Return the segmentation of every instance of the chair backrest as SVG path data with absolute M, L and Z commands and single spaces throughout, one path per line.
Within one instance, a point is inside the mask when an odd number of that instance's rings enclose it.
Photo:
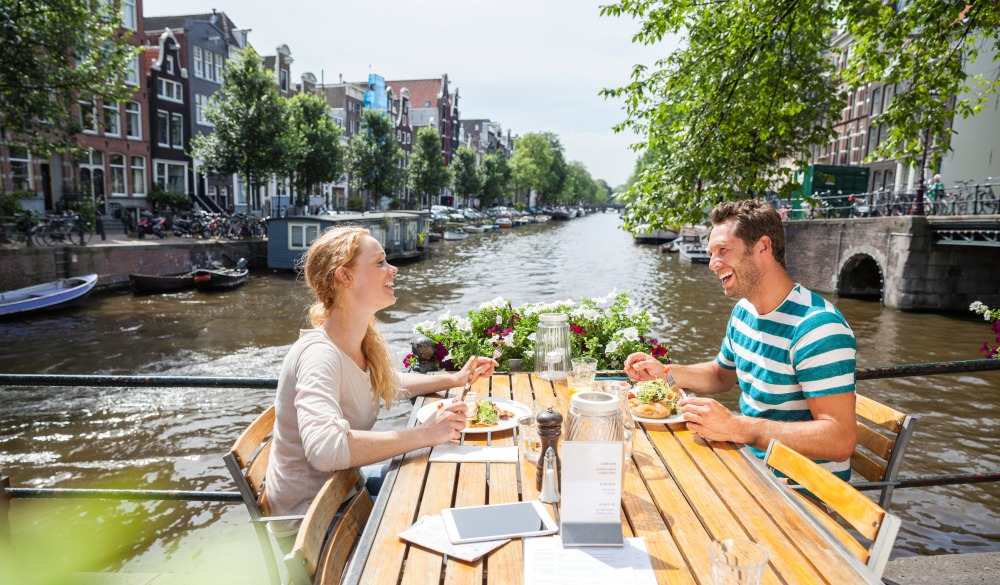
M 880 578 L 887 562 L 900 526 L 899 518 L 887 512 L 863 494 L 816 463 L 784 445 L 775 439 L 771 439 L 764 461 L 767 466 L 784 474 L 804 488 L 853 527 L 870 544 L 866 547 L 845 529 L 836 530 L 837 524 L 825 523 L 844 544 L 850 550 L 859 557 L 876 576 Z M 818 518 L 823 519 L 821 513 Z
M 264 481 L 269 460 L 272 434 L 275 420 L 275 408 L 273 404 L 260 415 L 243 431 L 230 450 L 223 458 L 235 482 L 249 513 L 262 550 L 270 581 L 274 585 L 280 585 L 280 576 L 272 543 L 265 524 L 260 519 L 269 515 Z
M 888 483 L 896 480 L 901 467 L 902 461 L 917 419 L 864 396 L 856 394 L 856 406 L 858 437 L 858 442 L 851 459 L 851 469 L 869 482 L 887 482 L 881 488 L 878 502 L 881 507 L 888 510 L 891 502 L 894 486 Z
M 356 469 L 350 468 L 335 473 L 325 484 L 310 506 L 303 521 L 291 551 L 284 559 L 292 583 L 299 585 L 323 585 L 339 583 L 354 545 L 372 511 L 372 501 Z

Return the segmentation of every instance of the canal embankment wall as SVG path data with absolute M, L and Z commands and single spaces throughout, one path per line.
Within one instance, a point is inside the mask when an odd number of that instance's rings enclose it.
M 63 277 L 95 273 L 99 275 L 98 288 L 113 288 L 128 286 L 128 274 L 171 274 L 185 272 L 195 268 L 212 266 L 215 261 L 228 268 L 241 258 L 247 259 L 251 269 L 266 269 L 267 241 L 194 240 L 169 238 L 164 240 L 138 240 L 118 239 L 93 242 L 84 246 L 63 246 L 55 247 L 37 246 L 0 249 L 0 290 L 10 290 L 47 282 Z

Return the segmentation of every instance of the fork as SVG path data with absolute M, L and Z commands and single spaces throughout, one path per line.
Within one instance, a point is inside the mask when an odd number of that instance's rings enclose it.
M 464 402 L 467 395 L 470 390 L 472 385 L 476 362 L 478 361 L 478 356 L 474 356 L 473 366 L 470 370 L 467 380 L 465 384 L 461 395 L 458 402 Z

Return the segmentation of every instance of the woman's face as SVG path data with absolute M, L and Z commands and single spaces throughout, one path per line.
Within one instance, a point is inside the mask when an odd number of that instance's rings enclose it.
M 384 250 L 377 240 L 369 236 L 364 239 L 353 262 L 347 269 L 347 274 L 351 277 L 350 289 L 354 298 L 358 301 L 371 305 L 374 312 L 392 305 L 396 302 L 393 277 L 399 270 L 387 262 Z

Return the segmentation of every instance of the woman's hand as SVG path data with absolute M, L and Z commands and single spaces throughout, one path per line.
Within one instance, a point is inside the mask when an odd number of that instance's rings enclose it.
M 636 352 L 628 356 L 624 362 L 624 372 L 633 380 L 640 381 L 661 378 L 665 375 L 666 366 L 651 355 L 641 352 Z
M 468 378 L 471 371 L 472 373 L 471 381 L 473 382 L 482 377 L 487 377 L 492 375 L 498 366 L 498 362 L 491 358 L 480 356 L 471 356 L 465 365 L 456 375 L 456 386 L 463 386 Z
M 420 427 L 426 434 L 427 446 L 433 446 L 445 443 L 461 437 L 461 431 L 465 430 L 468 406 L 463 402 L 454 402 L 437 409 Z

